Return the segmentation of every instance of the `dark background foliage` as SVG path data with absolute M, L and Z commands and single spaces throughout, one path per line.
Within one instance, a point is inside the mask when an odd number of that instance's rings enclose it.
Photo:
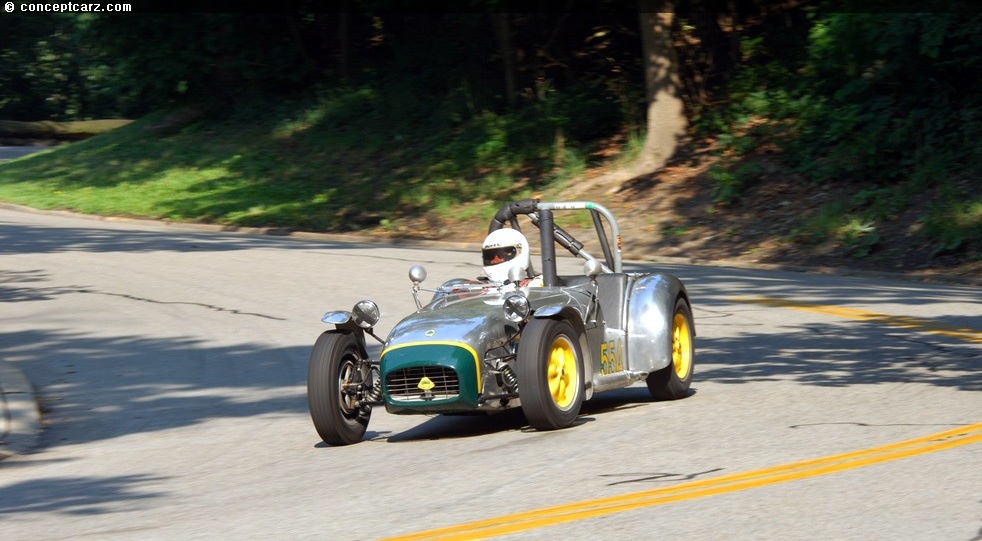
M 415 12 L 394 1 L 345 3 L 332 13 L 314 1 L 294 1 L 275 13 L 140 13 L 58 14 L 16 13 L 5 15 L 0 40 L 0 119 L 32 121 L 137 117 L 190 104 L 219 117 L 249 109 L 270 109 L 283 103 L 343 96 L 349 110 L 336 112 L 326 126 L 338 131 L 354 124 L 376 130 L 453 140 L 438 147 L 450 159 L 462 164 L 461 151 L 491 162 L 509 156 L 560 161 L 562 149 L 595 146 L 614 137 L 642 137 L 646 126 L 642 47 L 637 6 L 611 0 L 568 11 L 493 13 L 492 3 L 464 3 L 465 12 Z M 980 236 L 979 170 L 982 129 L 982 14 L 969 2 L 946 2 L 923 11 L 923 3 L 872 4 L 731 0 L 719 11 L 700 1 L 676 1 L 673 35 L 681 76 L 680 87 L 694 136 L 715 138 L 721 161 L 712 172 L 714 197 L 721 206 L 735 202 L 760 173 L 758 166 L 743 159 L 766 145 L 780 147 L 782 162 L 814 183 L 855 182 L 865 189 L 849 209 L 859 211 L 859 223 L 871 223 L 896 214 L 924 190 L 940 190 L 942 203 L 926 211 L 925 228 L 935 231 L 941 251 L 957 249 Z M 976 217 L 952 229 L 943 217 L 953 212 Z M 821 237 L 821 230 L 799 235 Z

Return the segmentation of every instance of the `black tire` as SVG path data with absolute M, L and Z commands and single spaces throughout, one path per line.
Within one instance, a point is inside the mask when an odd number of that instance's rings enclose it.
M 690 307 L 685 299 L 680 297 L 676 302 L 670 328 L 669 356 L 672 360 L 671 364 L 662 369 L 649 375 L 646 380 L 647 386 L 653 398 L 657 400 L 674 400 L 687 397 L 694 372 L 695 349 L 693 329 L 693 320 Z
M 357 341 L 353 334 L 339 331 L 328 331 L 321 334 L 314 345 L 308 368 L 307 394 L 310 413 L 315 429 L 324 442 L 334 445 L 346 445 L 359 442 L 365 434 L 371 411 L 364 411 L 354 406 L 355 396 L 351 391 L 345 392 L 345 383 L 362 383 L 366 377 L 359 369 L 360 349 Z
M 570 426 L 578 416 L 584 398 L 584 378 L 583 359 L 578 335 L 569 321 L 548 319 L 531 319 L 523 330 L 517 353 L 517 374 L 519 378 L 519 392 L 522 409 L 530 425 L 539 430 L 554 430 Z

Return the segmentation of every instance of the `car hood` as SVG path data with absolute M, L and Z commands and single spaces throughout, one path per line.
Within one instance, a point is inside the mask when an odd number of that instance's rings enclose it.
M 391 331 L 386 341 L 385 349 L 417 343 L 447 343 L 464 344 L 474 349 L 480 355 L 493 348 L 503 346 L 520 330 L 519 325 L 507 319 L 502 308 L 504 299 L 517 290 L 496 290 L 475 294 L 471 293 L 438 295 L 431 303 L 400 321 Z M 564 290 L 557 288 L 533 288 L 524 290 L 534 310 L 549 305 L 573 306 L 583 315 L 590 295 L 582 291 Z
M 485 294 L 464 298 L 457 296 L 450 296 L 436 299 L 420 311 L 405 318 L 392 329 L 386 341 L 386 349 L 417 343 L 463 343 L 482 353 L 488 349 L 506 343 L 509 335 L 518 331 L 517 325 L 506 319 L 502 310 L 505 294 Z

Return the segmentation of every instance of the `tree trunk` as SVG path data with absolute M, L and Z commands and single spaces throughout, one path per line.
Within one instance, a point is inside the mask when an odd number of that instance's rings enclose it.
M 337 59 L 339 74 L 342 79 L 346 79 L 349 75 L 350 41 L 349 34 L 350 14 L 343 10 L 339 15 L 338 24 L 338 46 Z M 342 6 L 347 7 L 348 3 L 346 1 Z
M 681 91 L 678 61 L 671 36 L 671 30 L 674 19 L 674 10 L 671 1 L 660 1 L 655 4 L 658 13 L 642 12 L 640 16 L 645 72 L 647 111 L 647 134 L 639 166 L 650 172 L 662 168 L 674 154 L 680 139 L 686 131 L 687 123 Z M 650 4 L 642 0 L 642 5 Z
M 491 16 L 493 25 L 498 41 L 503 60 L 506 99 L 509 107 L 514 107 L 518 101 L 517 82 L 514 44 L 511 35 L 511 30 L 510 15 L 507 13 L 492 13 Z

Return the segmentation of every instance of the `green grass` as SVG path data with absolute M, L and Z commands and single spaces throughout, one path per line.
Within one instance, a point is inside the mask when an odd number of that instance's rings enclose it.
M 950 198 L 932 205 L 928 216 L 925 222 L 925 228 L 928 235 L 935 239 L 935 247 L 932 255 L 957 251 L 970 241 L 982 238 L 982 198 L 973 198 L 958 199 Z
M 830 239 L 836 242 L 846 254 L 860 258 L 868 256 L 881 240 L 874 220 L 856 214 L 850 211 L 847 205 L 841 204 L 826 205 L 815 215 L 804 220 L 802 225 L 793 234 L 793 240 L 805 244 L 816 244 Z
M 431 213 L 448 221 L 489 219 L 501 202 L 538 193 L 581 172 L 586 165 L 571 143 L 557 152 L 551 131 L 531 129 L 537 120 L 526 115 L 500 115 L 484 111 L 469 119 L 446 122 L 423 114 L 391 115 L 384 109 L 392 102 L 373 89 L 355 88 L 307 101 L 275 105 L 262 103 L 227 114 L 204 113 L 182 117 L 181 111 L 157 113 L 102 135 L 0 165 L 0 200 L 46 209 L 66 209 L 86 213 L 214 223 L 242 226 L 273 226 L 316 231 L 339 231 L 378 228 L 384 231 L 398 230 L 401 223 Z
M 291 103 L 258 103 L 230 112 L 160 112 L 102 134 L 0 165 L 0 200 L 42 209 L 63 209 L 95 214 L 313 231 L 373 231 L 398 235 L 434 234 L 431 224 L 438 223 L 445 231 L 480 231 L 503 202 L 526 197 L 559 198 L 565 185 L 589 168 L 590 142 L 557 137 L 558 130 L 526 111 L 509 114 L 478 112 L 469 118 L 442 118 L 433 111 L 394 112 L 393 100 L 372 88 L 353 88 Z M 975 182 L 955 183 L 930 163 L 919 169 L 923 174 L 893 186 L 871 185 L 803 220 L 792 239 L 807 245 L 831 240 L 854 257 L 866 257 L 879 247 L 884 224 L 913 209 L 921 209 L 920 234 L 934 245 L 936 254 L 975 250 L 982 235 L 982 208 Z M 726 205 L 739 199 L 748 182 L 758 182 L 754 161 L 733 160 L 709 171 L 717 213 L 728 212 Z M 589 215 L 573 213 L 563 227 L 591 230 Z M 630 138 L 625 153 L 636 153 L 643 143 Z M 736 158 L 741 139 L 731 141 Z M 685 231 L 666 229 L 665 235 L 680 235 Z
M 799 227 L 793 232 L 792 239 L 802 244 L 817 244 L 831 240 L 838 244 L 846 255 L 861 258 L 870 255 L 881 242 L 880 228 L 901 213 L 917 209 L 919 218 L 914 229 L 920 234 L 908 242 L 927 241 L 932 247 L 931 257 L 941 254 L 957 252 L 982 237 L 982 201 L 977 194 L 953 182 L 945 180 L 939 181 L 936 186 L 926 188 L 916 178 L 891 188 L 870 188 L 857 191 L 851 197 L 823 206 L 818 212 L 803 218 Z

